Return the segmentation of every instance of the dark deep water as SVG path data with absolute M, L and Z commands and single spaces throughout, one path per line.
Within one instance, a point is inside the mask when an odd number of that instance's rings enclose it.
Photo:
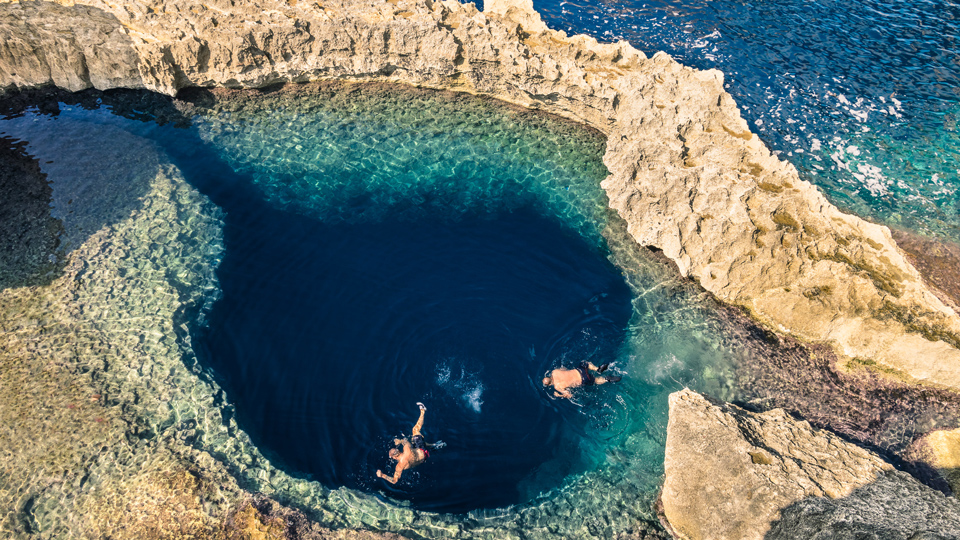
M 227 207 L 226 254 L 218 272 L 224 294 L 212 312 L 208 333 L 199 341 L 217 371 L 221 373 L 241 423 L 261 447 L 273 453 L 286 466 L 330 486 L 343 485 L 366 490 L 383 489 L 393 497 L 411 500 L 417 508 L 451 512 L 521 503 L 517 485 L 543 462 L 568 453 L 568 473 L 577 472 L 576 424 L 564 422 L 558 409 L 572 405 L 555 401 L 539 385 L 544 371 L 559 363 L 561 354 L 594 359 L 616 357 L 630 313 L 630 293 L 618 270 L 599 251 L 556 223 L 525 210 L 497 216 L 473 215 L 456 222 L 430 219 L 331 225 L 245 200 L 238 208 Z M 406 472 L 395 488 L 374 477 L 375 469 L 394 470 L 385 457 L 391 439 L 409 432 L 418 415 L 417 400 L 428 406 L 424 430 L 427 441 L 441 439 L 448 444 L 419 468 Z

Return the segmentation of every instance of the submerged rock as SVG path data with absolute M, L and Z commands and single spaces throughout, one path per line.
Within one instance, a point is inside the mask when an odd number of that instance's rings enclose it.
M 50 208 L 51 190 L 38 162 L 24 151 L 25 144 L 2 135 L 0 139 L 0 200 L 4 201 L 0 207 L 0 289 L 12 286 L 49 282 L 56 267 L 56 252 L 61 225 L 51 214 Z
M 960 503 L 916 481 L 913 477 L 898 471 L 874 453 L 843 440 L 828 431 L 816 429 L 778 409 L 763 413 L 751 413 L 733 405 L 715 402 L 688 389 L 671 395 L 665 459 L 665 479 L 661 499 L 663 516 L 676 537 L 685 539 L 836 538 L 956 538 L 960 529 Z

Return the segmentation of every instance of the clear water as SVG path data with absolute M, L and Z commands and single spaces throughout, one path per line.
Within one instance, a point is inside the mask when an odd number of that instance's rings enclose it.
M 190 327 L 206 328 L 186 340 L 204 367 L 195 388 L 183 387 L 181 395 L 148 420 L 157 432 L 192 418 L 204 419 L 194 444 L 223 460 L 252 489 L 270 493 L 332 525 L 367 526 L 403 532 L 413 516 L 437 528 L 427 537 L 445 537 L 460 529 L 499 538 L 507 530 L 538 530 L 541 537 L 602 536 L 654 518 L 651 507 L 661 478 L 667 395 L 685 384 L 730 397 L 737 343 L 727 341 L 710 301 L 629 239 L 621 222 L 609 214 L 600 184 L 603 138 L 570 123 L 475 98 L 397 88 L 361 87 L 350 90 L 298 89 L 216 99 L 201 93 L 176 109 L 159 97 L 135 93 L 84 106 L 60 104 L 55 115 L 33 109 L 0 122 L 0 134 L 24 142 L 52 183 L 51 211 L 64 221 L 61 259 L 97 231 L 146 204 L 149 179 L 160 163 L 172 162 L 188 182 L 224 211 L 224 251 L 211 247 L 208 264 L 217 268 L 218 288 L 198 291 L 211 304 Z M 373 479 L 374 469 L 391 467 L 385 456 L 391 438 L 411 429 L 418 400 L 430 406 L 424 433 L 449 445 L 393 488 Z M 612 362 L 623 382 L 578 393 L 573 401 L 554 400 L 538 383 L 546 370 L 586 359 Z M 217 413 L 210 411 L 208 384 L 222 386 Z M 182 250 L 172 235 L 151 253 Z
M 666 405 L 663 383 L 674 372 L 705 363 L 726 367 L 732 359 L 722 353 L 703 356 L 698 349 L 709 347 L 684 334 L 686 324 L 704 325 L 695 312 L 674 321 L 636 320 L 675 312 L 688 301 L 660 287 L 674 276 L 646 260 L 630 282 L 652 281 L 650 295 L 632 296 L 622 273 L 605 260 L 619 261 L 603 236 L 632 247 L 621 231 L 611 229 L 603 191 L 602 138 L 570 124 L 467 96 L 361 86 L 349 92 L 278 92 L 209 102 L 197 96 L 194 123 L 199 134 L 232 169 L 249 178 L 281 220 L 267 226 L 262 208 L 236 232 L 238 248 L 231 249 L 231 212 L 227 206 L 227 253 L 220 271 L 224 297 L 213 311 L 209 355 L 251 366 L 267 356 L 296 370 L 274 374 L 272 383 L 253 372 L 232 384 L 237 402 L 274 403 L 237 413 L 253 435 L 295 471 L 330 485 L 343 485 L 411 501 L 416 508 L 456 512 L 526 503 L 604 467 L 611 449 L 632 441 L 631 455 L 661 454 Z M 389 439 L 413 424 L 416 399 L 430 404 L 426 435 L 442 439 L 450 445 L 396 489 L 372 480 L 375 468 L 390 468 L 383 456 Z M 587 358 L 613 362 L 616 373 L 643 369 L 637 380 L 580 394 L 574 403 L 557 402 L 538 383 L 546 370 Z M 643 498 L 651 499 L 661 472 L 662 458 L 644 459 L 631 473 L 643 479 Z M 266 287 L 261 260 L 284 260 L 286 291 Z M 325 285 L 294 294 L 288 287 L 323 277 Z M 336 451 L 318 456 L 303 439 Z M 286 312 L 296 294 L 304 304 Z M 306 373 L 311 384 L 291 382 Z M 660 429 L 644 432 L 651 421 Z
M 734 0 L 691 2 L 676 0 L 593 2 L 534 0 L 548 26 L 609 41 L 623 39 L 649 54 L 662 49 L 682 63 L 704 69 L 715 68 L 724 72 L 728 91 L 733 95 L 753 131 L 799 169 L 802 177 L 816 184 L 841 208 L 890 226 L 960 241 L 960 133 L 957 126 L 960 98 L 960 3 L 948 0 L 865 0 L 860 2 L 787 0 L 757 3 Z
M 571 405 L 551 399 L 539 387 L 543 372 L 578 358 L 616 358 L 631 311 L 629 291 L 619 271 L 598 251 L 558 224 L 526 209 L 448 221 L 426 213 L 420 220 L 330 224 L 249 202 L 226 209 L 226 254 L 218 272 L 223 295 L 211 313 L 209 330 L 197 343 L 222 378 L 242 425 L 260 447 L 276 454 L 278 464 L 331 487 L 342 485 L 410 500 L 416 508 L 453 513 L 525 502 L 517 486 L 525 480 L 538 490 L 554 487 L 535 477 L 537 468 L 551 461 L 561 478 L 596 465 L 578 449 L 586 417 L 563 414 Z M 418 415 L 417 400 L 429 406 L 423 432 L 428 442 L 442 439 L 447 445 L 393 487 L 373 475 L 380 468 L 392 475 L 393 465 L 385 458 L 392 439 L 410 431 Z M 616 389 L 604 386 L 599 394 L 615 400 Z

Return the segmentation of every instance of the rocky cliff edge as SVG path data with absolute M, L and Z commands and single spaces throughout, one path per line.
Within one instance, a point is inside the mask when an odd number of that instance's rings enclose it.
M 960 502 L 922 484 L 906 473 L 900 472 L 873 453 L 790 416 L 780 409 L 758 414 L 709 399 L 688 389 L 671 394 L 665 458 L 665 479 L 660 501 L 664 523 L 675 537 L 688 540 L 828 538 L 835 539 L 877 538 L 893 540 L 958 538 Z

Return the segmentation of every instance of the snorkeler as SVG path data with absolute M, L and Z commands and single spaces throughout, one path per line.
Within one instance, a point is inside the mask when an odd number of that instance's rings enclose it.
M 376 475 L 392 484 L 396 484 L 404 470 L 413 468 L 425 462 L 430 456 L 429 448 L 441 448 L 446 444 L 441 441 L 432 444 L 425 443 L 420 431 L 423 425 L 426 408 L 421 402 L 416 403 L 420 409 L 420 416 L 411 433 L 411 439 L 394 439 L 394 446 L 402 446 L 402 452 L 396 448 L 391 448 L 388 453 L 390 458 L 397 461 L 393 477 L 387 476 L 378 469 Z
M 576 369 L 558 368 L 553 370 L 543 381 L 543 387 L 554 385 L 554 396 L 570 399 L 574 396 L 568 389 L 583 386 L 597 385 L 609 382 L 617 382 L 621 380 L 621 376 L 610 376 L 606 377 L 594 376 L 590 371 L 596 371 L 598 375 L 602 373 L 609 367 L 609 363 L 605 363 L 598 368 L 590 362 L 582 362 Z

